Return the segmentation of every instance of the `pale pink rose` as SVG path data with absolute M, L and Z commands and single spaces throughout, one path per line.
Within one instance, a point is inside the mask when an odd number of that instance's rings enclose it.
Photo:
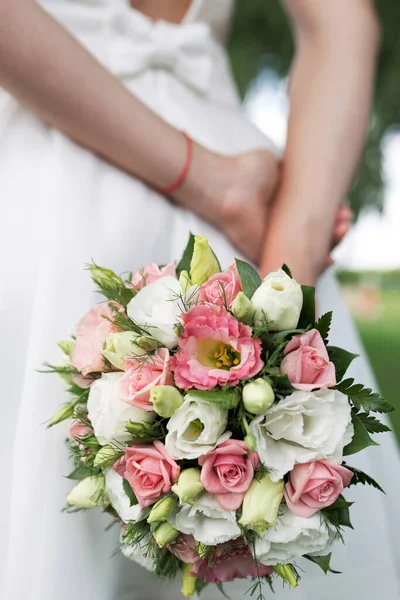
M 213 389 L 217 385 L 237 385 L 241 380 L 255 376 L 263 366 L 261 358 L 261 340 L 252 338 L 252 329 L 241 323 L 222 307 L 215 305 L 199 304 L 181 316 L 185 332 L 179 337 L 179 349 L 174 358 L 175 381 L 177 386 L 185 390 L 192 388 L 203 390 Z
M 245 493 L 249 487 L 253 479 L 254 471 L 259 465 L 259 460 L 257 452 L 250 452 L 245 442 L 233 439 L 229 439 L 207 454 L 199 457 L 198 462 L 202 466 L 201 475 L 201 481 L 208 492 L 215 495 L 221 507 L 228 511 L 237 510 L 242 504 Z
M 71 425 L 69 429 L 68 435 L 71 440 L 75 440 L 77 438 L 81 438 L 93 433 L 93 429 L 89 426 L 87 426 L 79 420 L 75 420 Z
M 310 391 L 314 389 L 325 389 L 336 385 L 336 372 L 334 364 L 329 361 L 329 356 L 323 340 L 319 332 L 315 329 L 303 334 L 294 336 L 286 347 L 284 352 L 285 356 L 281 364 L 281 372 L 287 375 L 292 385 L 297 389 L 303 391 Z
M 140 360 L 136 359 L 126 359 L 124 363 L 125 373 L 121 380 L 120 386 L 122 399 L 131 404 L 139 407 L 145 410 L 152 411 L 154 407 L 150 401 L 150 392 L 153 387 L 161 385 L 174 385 L 174 381 L 173 376 L 170 370 L 170 364 L 171 358 L 168 349 L 162 348 L 155 351 L 154 355 L 148 356 L 144 359 Z
M 141 508 L 145 508 L 155 503 L 162 497 L 171 492 L 171 487 L 178 479 L 180 472 L 180 468 L 174 460 L 168 455 L 164 445 L 159 441 L 154 441 L 153 445 L 136 445 L 125 448 L 125 454 L 118 462 L 114 468 L 121 476 L 129 482 Z
M 113 313 L 107 302 L 98 305 L 87 313 L 79 322 L 76 333 L 76 341 L 75 346 L 71 354 L 71 365 L 85 376 L 90 373 L 103 371 L 105 367 L 102 353 L 103 345 L 107 337 L 110 333 L 115 332 L 115 328 L 108 319 L 113 317 Z
M 200 287 L 199 295 L 199 299 L 206 302 L 219 305 L 224 307 L 230 309 L 234 300 L 239 292 L 242 291 L 242 287 L 236 265 L 234 262 L 224 271 L 213 276 Z
M 132 281 L 133 287 L 138 291 L 147 285 L 159 280 L 163 277 L 167 276 L 171 276 L 176 277 L 176 260 L 166 265 L 160 269 L 156 264 L 152 263 L 148 265 L 142 269 L 133 274 Z
M 195 563 L 190 571 L 190 575 L 198 577 L 208 583 L 213 583 L 230 582 L 236 579 L 254 578 L 267 576 L 273 574 L 273 568 L 269 566 L 265 566 L 261 564 L 256 564 L 249 548 L 241 538 L 226 543 L 215 546 L 215 552 L 211 558 L 206 558 Z
M 289 476 L 289 480 L 285 487 L 285 500 L 290 510 L 296 515 L 307 518 L 310 517 L 320 510 L 333 504 L 342 492 L 344 488 L 350 484 L 353 474 L 350 470 L 331 460 L 320 460 L 320 461 L 295 465 Z
M 196 549 L 196 542 L 193 536 L 181 533 L 177 539 L 171 544 L 167 545 L 168 550 L 173 554 L 179 558 L 183 562 L 189 564 L 196 562 L 199 558 Z
M 94 380 L 92 377 L 88 376 L 83 376 L 83 375 L 79 373 L 77 374 L 72 374 L 72 379 L 73 383 L 82 389 L 87 389 L 90 387 Z

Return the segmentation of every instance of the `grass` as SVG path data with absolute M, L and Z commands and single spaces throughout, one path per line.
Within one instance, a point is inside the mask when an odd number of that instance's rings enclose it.
M 400 292 L 396 291 L 382 292 L 379 302 L 379 308 L 375 316 L 369 318 L 356 316 L 356 322 L 362 339 L 379 384 L 380 390 L 385 399 L 397 409 L 390 416 L 394 429 L 400 444 Z

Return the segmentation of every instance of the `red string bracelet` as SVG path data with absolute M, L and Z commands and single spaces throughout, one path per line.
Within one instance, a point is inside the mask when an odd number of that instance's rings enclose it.
M 193 157 L 193 140 L 186 132 L 182 132 L 183 135 L 186 141 L 186 158 L 184 166 L 179 176 L 170 186 L 163 188 L 158 188 L 156 191 L 160 194 L 165 196 L 169 196 L 174 192 L 181 187 L 187 177 L 192 163 Z

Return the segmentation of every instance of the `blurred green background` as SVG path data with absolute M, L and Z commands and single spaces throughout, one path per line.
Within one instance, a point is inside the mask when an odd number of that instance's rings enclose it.
M 342 284 L 345 298 L 353 314 L 375 372 L 381 391 L 387 400 L 396 407 L 400 407 L 400 395 L 397 379 L 400 369 L 400 212 L 397 211 L 398 238 L 385 238 L 384 230 L 380 230 L 380 242 L 375 239 L 374 224 L 360 230 L 350 250 L 342 252 L 339 262 L 340 268 L 338 275 Z M 388 201 L 388 183 L 385 179 L 385 142 L 397 135 L 400 141 L 400 0 L 376 0 L 376 7 L 381 23 L 382 37 L 374 104 L 365 151 L 349 196 L 349 201 L 360 223 L 367 211 L 383 212 Z M 228 46 L 233 70 L 241 94 L 244 99 L 262 73 L 274 73 L 276 78 L 284 79 L 288 74 L 293 54 L 293 40 L 287 19 L 279 0 L 237 0 L 236 10 Z M 361 267 L 352 258 L 357 252 L 357 244 L 361 245 L 387 244 L 386 255 L 393 260 L 384 260 L 385 253 L 381 251 L 382 261 L 374 260 L 373 270 L 369 270 L 367 261 L 360 261 Z M 400 443 L 400 409 L 390 415 Z M 391 190 L 391 200 L 393 209 L 393 194 L 400 200 L 400 176 L 396 188 Z M 394 170 L 400 163 L 400 142 L 394 161 Z M 393 211 L 385 216 L 393 221 Z M 376 235 L 381 224 L 376 220 Z M 387 270 L 387 261 L 395 267 Z M 398 261 L 392 257 L 397 252 Z M 358 254 L 363 253 L 360 246 Z

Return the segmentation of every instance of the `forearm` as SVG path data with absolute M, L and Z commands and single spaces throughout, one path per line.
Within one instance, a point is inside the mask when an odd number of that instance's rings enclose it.
M 303 280 L 315 280 L 319 268 L 323 265 L 328 252 L 337 211 L 348 191 L 362 148 L 371 102 L 378 35 L 368 19 L 364 22 L 357 13 L 352 20 L 352 14 L 345 14 L 346 21 L 341 28 L 319 22 L 315 30 L 299 28 L 297 39 L 297 53 L 290 86 L 291 108 L 282 182 L 269 224 L 263 256 L 262 267 L 265 272 L 274 269 L 284 262 L 288 262 Z M 356 6 L 359 0 L 351 0 Z
M 47 123 L 61 131 L 81 145 L 100 155 L 108 161 L 157 188 L 168 186 L 177 178 L 185 162 L 186 143 L 181 133 L 162 120 L 129 92 L 120 81 L 99 64 L 93 56 L 87 51 L 32 0 L 0 0 L 0 84 Z M 191 193 L 198 191 L 193 188 L 201 183 L 200 173 L 207 165 L 207 157 L 197 145 L 190 180 L 192 186 Z

